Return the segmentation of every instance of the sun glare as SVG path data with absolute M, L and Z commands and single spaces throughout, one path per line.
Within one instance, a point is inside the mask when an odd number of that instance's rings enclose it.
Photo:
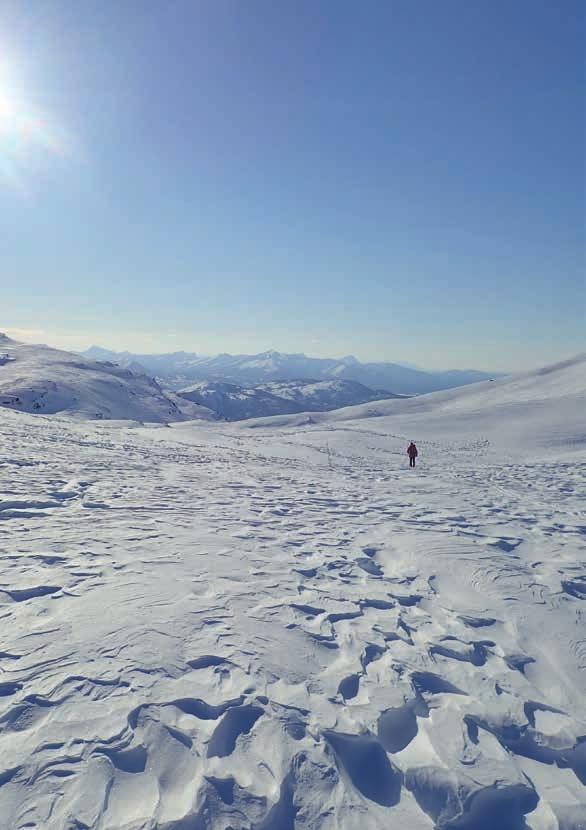
M 14 73 L 8 65 L 6 59 L 0 61 L 0 134 L 5 134 L 17 130 L 22 117 L 24 108 L 23 101 L 24 97 L 15 80 Z
M 17 124 L 19 111 L 17 103 L 13 100 L 11 96 L 0 90 L 0 129 L 4 131 L 9 130 Z
M 15 66 L 0 58 L 0 179 L 25 194 L 29 194 L 36 174 L 53 158 L 58 157 L 63 158 L 71 154 L 72 147 L 71 138 L 58 122 L 34 102 L 34 97 L 17 76 Z
M 71 142 L 65 131 L 50 121 L 48 117 L 28 104 L 23 96 L 19 96 L 3 91 L 0 87 L 0 178 L 24 195 L 31 195 L 31 188 L 36 174 L 46 165 L 50 158 L 65 158 L 71 151 Z

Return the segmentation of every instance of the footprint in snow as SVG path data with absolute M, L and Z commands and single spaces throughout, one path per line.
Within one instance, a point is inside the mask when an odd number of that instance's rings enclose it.
M 416 691 L 422 694 L 426 693 L 431 694 L 447 694 L 467 695 L 467 692 L 460 689 L 444 678 L 431 672 L 425 671 L 416 671 L 411 674 L 411 680 Z
M 359 689 L 360 674 L 351 674 L 343 679 L 338 686 L 338 693 L 342 696 L 345 701 L 353 699 L 357 696 Z
M 391 708 L 382 712 L 378 719 L 377 732 L 379 740 L 387 752 L 394 753 L 402 751 L 416 736 L 418 732 L 418 728 L 413 701 L 400 707 Z
M 256 722 L 265 713 L 262 708 L 252 705 L 245 705 L 232 708 L 228 710 L 214 731 L 209 742 L 207 754 L 208 758 L 215 757 L 226 757 L 234 751 L 238 737 L 242 734 L 248 734 Z
M 328 730 L 323 733 L 326 740 L 333 750 L 340 770 L 348 777 L 352 785 L 365 797 L 383 806 L 391 807 L 399 802 L 402 783 L 402 774 L 390 761 L 381 743 L 370 734 L 357 735 L 341 733 Z
M 363 570 L 369 574 L 378 577 L 382 577 L 384 573 L 381 567 L 369 558 L 360 558 L 356 560 L 356 564 Z

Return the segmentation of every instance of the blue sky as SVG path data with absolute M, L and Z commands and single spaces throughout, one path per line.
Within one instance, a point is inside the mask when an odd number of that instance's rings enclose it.
M 24 338 L 77 349 L 92 344 L 142 351 L 254 352 L 270 348 L 320 355 L 408 361 L 429 367 L 527 368 L 566 357 L 586 349 L 586 301 L 584 247 L 584 6 L 582 2 L 504 2 L 357 0 L 123 0 L 5 0 L 0 7 L 0 327 Z

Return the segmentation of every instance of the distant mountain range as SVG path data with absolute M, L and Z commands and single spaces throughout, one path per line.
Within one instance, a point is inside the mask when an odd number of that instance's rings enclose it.
M 372 390 L 355 381 L 345 380 L 313 381 L 300 380 L 268 382 L 251 387 L 244 387 L 224 381 L 212 381 L 199 382 L 177 393 L 179 397 L 210 409 L 219 417 L 230 421 L 250 418 L 306 412 L 328 411 L 342 407 L 351 406 L 378 400 L 400 397 L 383 390 Z
M 202 357 L 193 354 L 147 355 L 121 354 L 94 347 L 82 356 L 41 345 L 25 345 L 0 334 L 0 407 L 41 414 L 67 414 L 90 419 L 132 420 L 163 423 L 195 419 L 220 419 L 232 421 L 271 416 L 291 416 L 306 412 L 320 412 L 404 397 L 396 392 L 396 388 L 414 393 L 466 384 L 487 377 L 479 372 L 430 373 L 394 364 L 363 364 L 351 357 L 336 361 L 270 352 L 257 355 Z M 369 379 L 368 385 L 356 377 Z
M 208 380 L 221 381 L 247 386 L 256 386 L 267 381 L 309 379 L 316 381 L 329 380 L 343 380 L 354 381 L 373 390 L 379 389 L 390 390 L 393 394 L 412 395 L 458 387 L 499 376 L 474 370 L 425 371 L 407 366 L 389 362 L 362 363 L 352 356 L 340 359 L 314 358 L 301 354 L 291 354 L 269 351 L 254 355 L 240 355 L 220 354 L 212 357 L 183 352 L 164 354 L 136 354 L 128 352 L 114 352 L 94 345 L 83 354 L 93 359 L 114 361 L 122 366 L 152 374 L 170 388 L 180 389 L 198 381 Z
M 307 411 L 320 412 L 397 396 L 384 390 L 372 390 L 355 381 L 345 380 L 311 381 L 306 380 L 269 381 L 253 387 L 213 380 L 200 381 L 178 392 L 162 388 L 136 360 L 126 360 L 124 367 L 109 360 L 97 360 L 41 345 L 25 345 L 0 334 L 0 406 L 18 411 L 48 415 L 65 414 L 88 419 L 132 420 L 164 423 L 194 419 L 217 420 L 237 420 L 275 415 L 288 415 Z

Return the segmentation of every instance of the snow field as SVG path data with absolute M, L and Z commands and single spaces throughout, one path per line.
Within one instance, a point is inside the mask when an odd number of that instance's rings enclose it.
M 352 419 L 331 414 L 318 423 L 177 424 L 171 428 L 83 422 L 0 411 L 0 618 L 0 829 L 93 827 L 97 830 L 228 830 L 359 830 L 395 827 L 453 830 L 583 830 L 586 805 L 585 481 L 586 459 L 575 409 L 578 384 L 569 393 L 524 409 L 526 439 L 519 445 L 514 417 L 511 432 L 470 403 L 453 428 L 435 406 L 416 423 L 411 413 Z M 415 471 L 406 466 L 405 446 L 414 437 L 421 453 Z M 552 425 L 569 413 L 563 448 L 552 439 Z

